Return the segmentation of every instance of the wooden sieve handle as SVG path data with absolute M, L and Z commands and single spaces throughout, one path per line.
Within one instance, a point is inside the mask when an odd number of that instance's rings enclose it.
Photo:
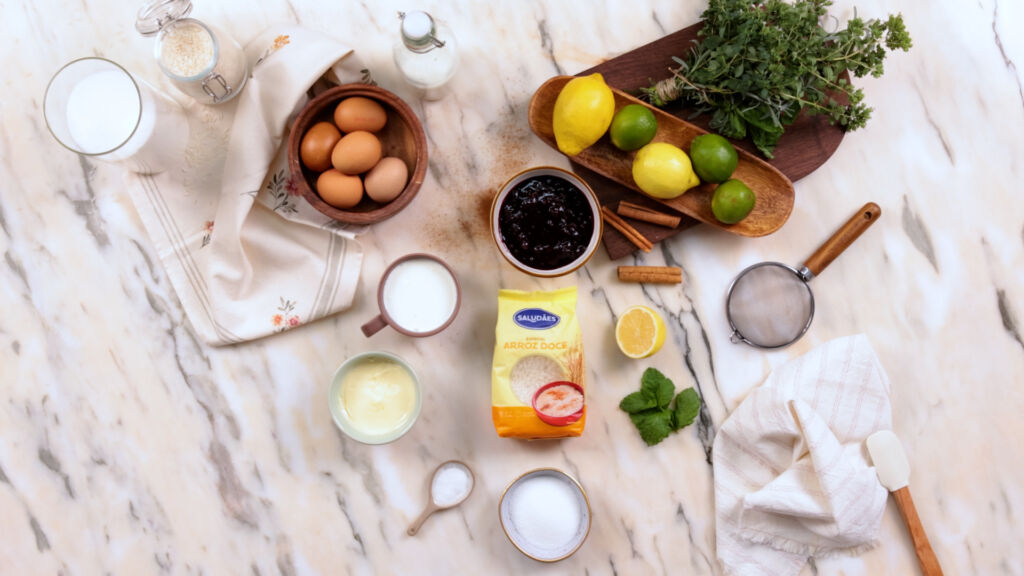
M 805 262 L 804 267 L 810 271 L 813 276 L 817 276 L 837 257 L 848 247 L 869 227 L 881 216 L 881 209 L 876 203 L 869 202 L 850 218 L 845 224 L 814 252 L 812 256 Z

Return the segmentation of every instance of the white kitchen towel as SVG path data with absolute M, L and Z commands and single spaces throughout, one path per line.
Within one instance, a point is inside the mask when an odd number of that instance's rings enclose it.
M 245 47 L 252 74 L 243 90 L 233 101 L 219 106 L 207 106 L 192 102 L 185 107 L 191 133 L 182 163 L 176 169 L 153 175 L 129 174 L 126 179 L 131 196 L 189 318 L 200 337 L 209 344 L 218 345 L 242 342 L 295 327 L 348 308 L 354 299 L 363 253 L 353 231 L 314 210 L 299 194 L 287 165 L 286 141 L 291 120 L 307 101 L 307 90 L 325 76 L 336 83 L 369 81 L 368 73 L 350 48 L 317 32 L 289 25 L 265 31 Z
M 796 576 L 810 557 L 859 552 L 875 545 L 888 493 L 879 482 L 864 448 L 864 441 L 872 432 L 891 428 L 890 383 L 872 347 L 864 334 L 832 340 L 774 370 L 762 385 L 751 392 L 725 422 L 716 437 L 713 450 L 716 515 L 717 552 L 727 574 L 747 576 Z

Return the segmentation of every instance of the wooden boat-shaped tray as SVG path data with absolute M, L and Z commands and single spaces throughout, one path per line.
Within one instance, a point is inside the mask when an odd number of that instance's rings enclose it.
M 699 22 L 596 65 L 577 74 L 582 75 L 600 72 L 609 86 L 632 94 L 652 81 L 668 77 L 670 68 L 675 68 L 674 56 L 685 57 L 692 45 L 700 40 L 699 32 L 703 24 Z M 827 161 L 839 146 L 845 134 L 841 128 L 830 124 L 826 116 L 801 115 L 793 124 L 787 127 L 774 152 L 775 158 L 766 161 L 779 170 L 794 183 L 811 173 Z M 593 188 L 602 204 L 615 210 L 619 201 L 625 200 L 669 213 L 673 211 L 648 197 L 582 166 L 573 159 L 571 168 Z M 659 242 L 701 222 L 683 214 L 681 225 L 673 229 L 637 221 L 629 222 L 651 242 Z M 632 253 L 636 248 L 614 229 L 606 229 L 602 239 L 610 258 L 614 260 Z M 710 115 L 693 116 L 693 110 L 675 104 L 663 108 L 665 112 L 686 120 L 707 131 Z M 732 142 L 738 148 L 757 154 L 755 147 L 748 139 Z
M 716 219 L 711 210 L 711 200 L 716 184 L 703 183 L 675 199 L 654 199 L 699 221 L 741 236 L 763 236 L 778 230 L 790 216 L 794 201 L 794 188 L 789 179 L 777 169 L 744 150 L 738 149 L 739 161 L 733 177 L 743 182 L 755 193 L 756 201 L 753 211 L 744 219 L 732 225 L 723 224 Z M 596 143 L 571 159 L 577 163 L 622 185 L 642 193 L 632 178 L 632 165 L 636 152 L 624 152 L 613 146 L 607 134 Z M 613 88 L 616 111 L 629 104 L 639 104 L 652 109 L 658 122 L 658 131 L 652 142 L 667 142 L 688 151 L 692 139 L 707 132 L 688 122 L 671 115 Z M 574 77 L 556 76 L 539 87 L 531 99 L 529 110 L 529 123 L 534 133 L 550 146 L 557 149 L 552 127 L 552 114 L 556 98 L 566 83 Z

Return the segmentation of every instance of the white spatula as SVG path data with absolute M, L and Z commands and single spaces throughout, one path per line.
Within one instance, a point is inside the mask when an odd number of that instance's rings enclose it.
M 909 464 L 900 441 L 892 431 L 882 430 L 870 435 L 866 441 L 867 447 L 881 484 L 892 492 L 904 521 L 910 533 L 922 572 L 926 576 L 942 576 L 943 573 L 919 518 L 908 487 L 910 472 Z

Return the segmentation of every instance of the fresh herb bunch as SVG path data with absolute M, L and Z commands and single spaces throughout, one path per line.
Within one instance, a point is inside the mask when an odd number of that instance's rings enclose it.
M 710 0 L 709 7 L 702 15 L 704 26 L 700 33 L 703 38 L 690 51 L 688 59 L 673 58 L 680 67 L 673 71 L 673 76 L 642 90 L 650 101 L 659 107 L 678 99 L 702 112 L 712 112 L 711 129 L 729 138 L 740 139 L 749 135 L 759 150 L 769 159 L 784 130 L 804 110 L 813 114 L 827 114 L 831 122 L 851 131 L 864 126 L 872 110 L 863 102 L 864 93 L 839 76 L 846 71 L 857 77 L 882 75 L 886 50 L 908 50 L 912 43 L 901 16 L 892 14 L 884 21 L 855 17 L 849 20 L 845 29 L 828 33 L 822 26 L 832 0 L 796 0 L 791 3 L 780 0 Z M 841 103 L 836 95 L 844 95 L 848 103 Z
M 642 439 L 649 445 L 658 444 L 672 432 L 677 431 L 691 424 L 699 413 L 701 401 L 693 387 L 681 391 L 672 402 L 675 389 L 673 382 L 656 369 L 648 368 L 642 376 L 641 389 L 626 396 L 620 403 L 620 409 L 628 413 L 631 420 L 640 433 Z

